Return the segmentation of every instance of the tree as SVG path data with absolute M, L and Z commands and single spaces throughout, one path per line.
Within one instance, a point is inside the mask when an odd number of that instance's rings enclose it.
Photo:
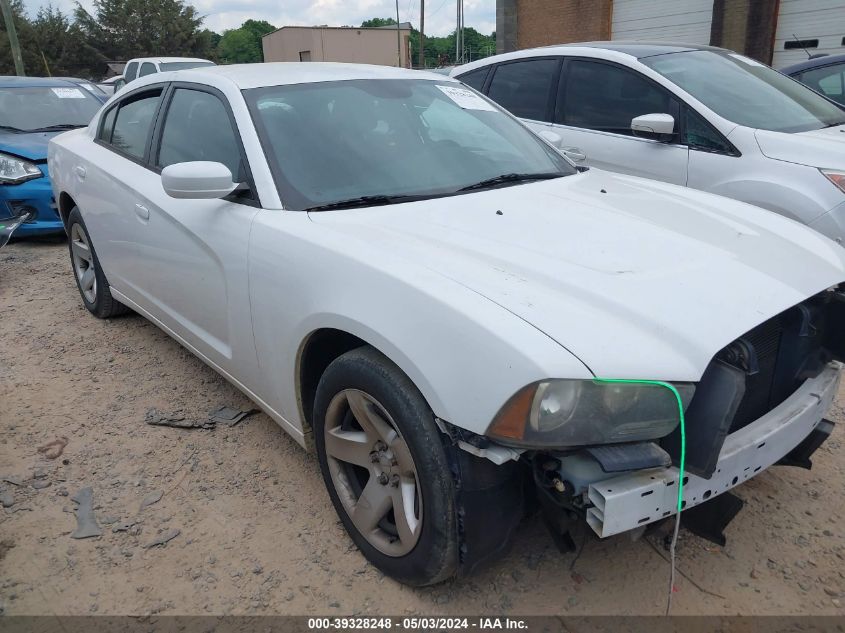
M 237 29 L 226 31 L 220 40 L 217 49 L 219 59 L 225 63 L 246 63 L 263 62 L 262 36 L 277 29 L 268 22 L 249 19 Z
M 454 31 L 448 35 L 441 37 L 425 35 L 425 67 L 434 67 L 455 63 L 455 55 L 456 37 Z M 483 35 L 471 27 L 464 27 L 464 47 L 467 61 L 479 59 L 494 54 L 496 49 L 495 31 L 489 36 Z M 372 18 L 364 21 L 360 26 L 364 27 L 378 27 L 396 25 L 396 19 L 389 18 Z M 412 60 L 417 60 L 420 43 L 420 33 L 412 27 L 410 37 L 410 42 L 412 53 Z
M 224 33 L 218 45 L 218 53 L 220 60 L 224 63 L 253 63 L 261 60 L 261 53 L 257 47 L 254 38 L 250 32 L 241 28 L 229 30 Z
M 203 57 L 211 54 L 211 40 L 207 30 L 199 30 L 203 19 L 192 5 L 187 5 L 181 0 L 93 0 L 94 15 L 90 14 L 78 2 L 75 12 L 75 22 L 96 62 L 105 70 L 104 63 L 108 60 L 126 60 L 130 58 L 162 55 L 173 56 L 194 56 Z
M 362 28 L 375 27 L 379 27 L 395 25 L 398 24 L 394 18 L 371 18 L 373 19 L 365 20 L 361 25 Z

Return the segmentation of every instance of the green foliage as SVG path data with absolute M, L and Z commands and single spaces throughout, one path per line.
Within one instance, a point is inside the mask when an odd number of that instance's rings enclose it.
M 263 61 L 262 36 L 277 29 L 268 22 L 249 19 L 242 24 L 238 29 L 229 30 L 224 33 L 217 46 L 217 54 L 220 60 L 225 63 L 250 63 Z
M 456 36 L 454 31 L 446 36 L 440 37 L 424 36 L 424 46 L 425 66 L 429 68 L 454 64 L 455 60 Z M 496 46 L 496 36 L 495 32 L 488 36 L 482 34 L 471 27 L 464 27 L 464 53 L 466 62 L 471 61 L 495 54 Z M 419 58 L 420 32 L 412 27 L 410 38 L 412 63 L 416 66 Z M 392 18 L 373 18 L 362 22 L 361 27 L 396 25 L 396 20 Z
M 392 18 L 373 18 L 362 22 L 361 27 L 380 27 L 393 25 L 397 24 L 396 20 Z
M 218 53 L 220 60 L 224 63 L 247 63 L 261 61 L 261 52 L 258 48 L 254 38 L 251 33 L 244 29 L 240 28 L 239 29 L 229 30 L 224 33 L 218 45 Z
M 27 16 L 21 0 L 10 0 L 23 58 L 26 74 L 34 76 L 74 76 L 99 80 L 107 73 L 106 61 L 125 61 L 133 57 L 164 55 L 213 58 L 220 35 L 201 28 L 202 18 L 193 7 L 180 0 L 94 0 L 91 14 L 78 4 L 72 17 L 51 5 L 41 8 L 34 17 Z M 0 74 L 15 74 L 4 24 L 0 21 Z

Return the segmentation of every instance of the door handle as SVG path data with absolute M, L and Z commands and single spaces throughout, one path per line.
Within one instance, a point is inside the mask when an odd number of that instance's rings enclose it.
M 84 180 L 86 176 L 86 169 L 82 166 L 76 166 L 75 169 L 77 175 L 80 180 Z
M 135 212 L 140 218 L 144 220 L 148 220 L 150 216 L 150 212 L 149 212 L 148 208 L 140 204 L 135 204 Z
M 586 155 L 580 148 L 574 147 L 565 147 L 560 149 L 567 157 L 576 162 L 581 162 L 586 160 Z

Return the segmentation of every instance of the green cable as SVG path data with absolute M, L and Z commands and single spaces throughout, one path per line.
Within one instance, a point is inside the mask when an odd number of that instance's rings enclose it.
M 681 448 L 679 467 L 679 474 L 676 518 L 670 552 L 670 559 L 671 569 L 667 604 L 665 614 L 669 615 L 671 608 L 675 577 L 675 554 L 680 524 L 680 516 L 683 506 L 683 492 L 685 465 L 686 442 L 685 429 L 685 419 L 682 399 L 676 387 L 668 382 L 652 380 L 620 379 L 600 378 L 596 377 L 593 382 L 606 383 L 621 383 L 630 384 L 653 385 L 666 388 L 674 394 L 678 407 L 680 424 Z
M 663 387 L 672 392 L 677 402 L 680 422 L 681 446 L 681 450 L 679 466 L 679 483 L 677 499 L 677 512 L 681 513 L 683 502 L 683 490 L 685 466 L 686 439 L 685 434 L 685 422 L 683 404 L 681 396 L 675 386 L 668 382 L 652 380 L 622 379 L 601 378 L 595 377 L 593 382 L 653 385 Z

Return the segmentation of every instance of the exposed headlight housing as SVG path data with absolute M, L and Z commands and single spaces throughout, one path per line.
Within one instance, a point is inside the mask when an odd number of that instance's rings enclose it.
M 32 179 L 41 177 L 43 175 L 38 166 L 33 163 L 5 153 L 0 153 L 0 183 L 5 184 L 17 184 Z
M 845 172 L 841 171 L 832 170 L 820 169 L 820 172 L 831 182 L 845 194 Z
M 666 436 L 676 428 L 680 421 L 677 399 L 674 393 L 664 386 L 648 383 L 561 379 L 538 382 L 527 386 L 511 397 L 498 413 L 486 434 L 505 444 L 536 448 L 566 448 L 589 445 L 651 440 Z M 673 385 L 679 392 L 684 408 L 689 404 L 695 389 L 693 383 L 678 383 Z

